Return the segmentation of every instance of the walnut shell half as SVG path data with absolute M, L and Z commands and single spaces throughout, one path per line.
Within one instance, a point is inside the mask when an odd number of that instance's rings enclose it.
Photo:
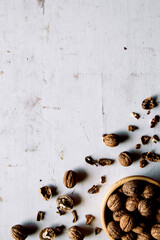
M 46 228 L 42 230 L 39 235 L 40 240 L 45 240 L 43 239 L 50 240 L 54 240 L 56 236 L 55 231 L 51 228 Z

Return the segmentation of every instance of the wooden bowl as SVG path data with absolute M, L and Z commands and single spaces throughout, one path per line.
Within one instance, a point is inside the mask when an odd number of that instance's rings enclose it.
M 126 177 L 118 181 L 109 188 L 104 197 L 101 208 L 101 220 L 103 228 L 105 232 L 109 238 L 109 239 L 114 240 L 109 234 L 107 230 L 106 213 L 106 211 L 107 201 L 111 194 L 117 189 L 125 183 L 132 180 L 138 180 L 145 181 L 149 183 L 153 184 L 159 187 L 160 187 L 160 183 L 153 179 L 148 177 L 142 176 L 129 176 L 131 177 Z

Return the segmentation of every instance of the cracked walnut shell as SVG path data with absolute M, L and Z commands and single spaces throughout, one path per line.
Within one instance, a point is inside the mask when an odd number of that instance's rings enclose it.
M 26 239 L 28 235 L 26 230 L 25 227 L 24 227 L 21 225 L 15 225 L 13 226 L 12 227 L 10 233 L 12 238 L 14 238 L 16 240 L 25 240 Z
M 50 187 L 46 186 L 45 186 L 41 188 L 40 189 L 40 193 L 45 200 L 48 201 L 52 196 L 52 189 Z
M 76 184 L 77 180 L 76 173 L 74 171 L 70 170 L 68 171 L 64 174 L 63 181 L 64 185 L 68 188 L 73 188 Z
M 73 207 L 74 206 L 74 202 L 73 202 L 72 198 L 67 195 L 62 195 L 58 197 L 56 201 L 57 203 L 57 207 L 60 211 L 65 212 L 66 212 L 70 211 Z
M 40 240 L 44 240 L 45 239 L 50 240 L 54 240 L 56 236 L 55 231 L 51 228 L 46 228 L 42 230 L 39 235 Z

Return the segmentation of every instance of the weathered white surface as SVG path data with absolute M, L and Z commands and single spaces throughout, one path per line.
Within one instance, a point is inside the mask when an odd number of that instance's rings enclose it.
M 88 154 L 96 158 L 103 157 L 117 158 L 120 151 L 134 149 L 135 144 L 139 142 L 139 137 L 144 133 L 150 135 L 154 132 L 159 133 L 159 125 L 153 130 L 149 129 L 149 121 L 159 109 L 153 110 L 149 116 L 141 108 L 141 101 L 146 97 L 159 94 L 160 86 L 160 0 L 132 0 L 46 0 L 43 7 L 42 1 L 0 0 L 0 134 L 0 194 L 1 198 L 0 207 L 0 240 L 10 239 L 9 234 L 11 225 L 29 223 L 36 224 L 38 231 L 27 239 L 38 239 L 38 233 L 41 228 L 63 224 L 67 227 L 72 226 L 72 217 L 70 213 L 61 217 L 56 214 L 55 196 L 46 203 L 39 194 L 39 188 L 47 183 L 57 187 L 58 194 L 72 193 L 73 190 L 67 190 L 62 183 L 63 173 L 69 169 L 86 171 L 88 177 L 74 188 L 74 194 L 81 196 L 81 203 L 74 208 L 78 211 L 79 219 L 76 225 L 84 225 L 86 212 L 97 216 L 93 226 L 101 226 L 99 214 L 102 199 L 107 189 L 117 180 L 128 175 L 141 174 L 158 178 L 160 169 L 159 164 L 152 164 L 141 170 L 137 161 L 129 168 L 123 168 L 117 161 L 113 166 L 101 168 L 85 165 L 84 158 Z M 127 126 L 132 123 L 138 125 L 140 130 L 130 134 L 129 140 L 113 150 L 108 148 L 102 143 L 101 134 L 108 132 L 127 131 Z M 104 173 L 107 178 L 107 182 L 101 189 L 99 194 L 88 196 L 87 191 L 93 184 L 97 184 Z M 35 222 L 37 210 L 42 210 L 46 212 L 45 220 L 39 223 Z M 129 116 L 131 111 L 139 111 L 144 118 L 137 121 Z M 86 238 L 90 239 L 107 239 L 104 232 L 96 237 L 92 234 Z M 147 148 L 143 148 L 142 151 L 156 147 L 151 143 Z M 67 230 L 59 239 L 66 239 Z M 128 48 L 124 52 L 124 47 Z

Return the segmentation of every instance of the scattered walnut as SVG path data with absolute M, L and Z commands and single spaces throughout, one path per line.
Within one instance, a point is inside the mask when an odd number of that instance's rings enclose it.
M 50 187 L 46 186 L 45 186 L 41 188 L 40 189 L 40 193 L 45 200 L 48 201 L 52 196 L 52 191 Z
M 121 165 L 126 167 L 131 165 L 133 161 L 132 160 L 131 156 L 129 152 L 124 152 L 120 153 L 118 158 Z
M 123 185 L 122 189 L 124 194 L 128 196 L 137 196 L 139 194 L 140 190 L 140 185 L 138 181 L 132 180 L 127 182 Z
M 73 208 L 74 204 L 74 203 L 72 199 L 72 198 L 66 195 L 61 195 L 63 196 L 59 196 L 56 201 L 57 202 L 57 206 L 58 210 L 60 210 L 63 214 L 63 212 L 67 212 L 71 210 Z
M 40 221 L 44 219 L 44 217 L 45 213 L 41 211 L 38 211 L 37 215 L 37 219 L 35 220 Z
M 127 210 L 131 212 L 132 212 L 136 210 L 137 210 L 139 201 L 139 198 L 137 197 L 128 197 L 125 204 Z
M 89 194 L 95 194 L 99 192 L 99 188 L 101 188 L 97 185 L 93 185 L 88 191 Z
M 70 213 L 72 213 L 74 218 L 73 219 L 73 223 L 77 222 L 78 220 L 78 216 L 76 210 L 74 210 Z
M 98 166 L 98 162 L 97 164 L 98 161 L 93 159 L 91 156 L 86 156 L 88 157 L 85 157 L 86 164 L 87 162 L 88 164 Z
M 159 137 L 157 135 L 153 135 L 152 137 L 152 141 L 155 143 L 157 143 L 159 141 Z
M 115 134 L 111 133 L 113 134 L 104 134 L 102 135 L 103 139 L 103 141 L 107 146 L 111 147 L 115 147 L 119 145 L 119 136 Z
M 137 113 L 133 112 L 131 114 L 134 118 L 139 119 L 140 117 L 141 116 Z
M 107 166 L 111 165 L 114 161 L 115 160 L 104 158 L 98 160 L 99 165 L 103 166 Z
M 128 127 L 128 131 L 132 131 L 133 132 L 139 128 L 137 126 L 129 125 Z
M 106 177 L 105 176 L 101 176 L 101 182 L 103 185 L 106 181 Z
M 134 221 L 133 217 L 129 214 L 124 214 L 120 219 L 120 225 L 121 229 L 125 232 L 128 232 L 132 230 L 134 226 Z
M 146 110 L 153 109 L 156 105 L 155 99 L 152 98 L 152 97 L 148 97 L 150 98 L 145 98 L 147 99 L 143 100 L 142 104 L 142 108 Z
M 13 226 L 12 227 L 10 233 L 12 238 L 16 239 L 17 240 L 25 240 L 26 239 L 28 235 L 26 230 L 25 227 L 24 227 L 21 225 L 15 225 Z
M 68 237 L 72 240 L 83 240 L 84 238 L 84 237 L 81 230 L 78 226 L 73 226 L 69 228 L 68 231 Z
M 56 236 L 62 233 L 65 227 L 64 225 L 62 225 L 54 227 L 54 229 Z
M 153 237 L 158 240 L 160 239 L 160 224 L 156 224 L 152 227 L 151 232 L 152 237 Z
M 135 149 L 140 149 L 141 148 L 141 144 L 136 144 Z
M 158 115 L 157 115 L 151 120 L 150 127 L 150 128 L 154 128 L 159 121 L 160 119 Z
M 95 235 L 99 234 L 102 230 L 101 228 L 97 227 L 95 229 Z
M 113 239 L 117 239 L 121 238 L 123 234 L 121 229 L 120 228 L 118 223 L 114 221 L 110 222 L 109 223 L 107 226 L 107 229 L 109 234 Z
M 147 166 L 148 163 L 147 160 L 143 159 L 145 160 L 141 160 L 139 164 L 140 167 L 143 168 L 146 166 Z
M 117 211 L 121 209 L 122 207 L 122 198 L 121 194 L 117 193 L 115 193 L 111 195 L 108 199 L 107 204 L 108 208 L 112 211 Z
M 156 154 L 152 152 L 148 152 L 146 155 L 146 160 L 153 162 L 158 162 L 160 159 L 160 157 Z
M 64 185 L 68 188 L 73 188 L 76 184 L 77 180 L 76 173 L 74 171 L 70 170 L 68 171 L 64 174 L 63 181 Z
M 46 240 L 44 239 L 50 240 L 54 240 L 56 236 L 55 231 L 51 228 L 46 228 L 42 230 L 39 235 L 40 240 Z
M 141 215 L 145 217 L 150 217 L 153 213 L 153 205 L 151 201 L 146 199 L 145 200 L 141 200 L 138 205 L 138 209 Z
M 141 143 L 144 145 L 148 144 L 150 139 L 150 137 L 145 135 L 141 137 Z

